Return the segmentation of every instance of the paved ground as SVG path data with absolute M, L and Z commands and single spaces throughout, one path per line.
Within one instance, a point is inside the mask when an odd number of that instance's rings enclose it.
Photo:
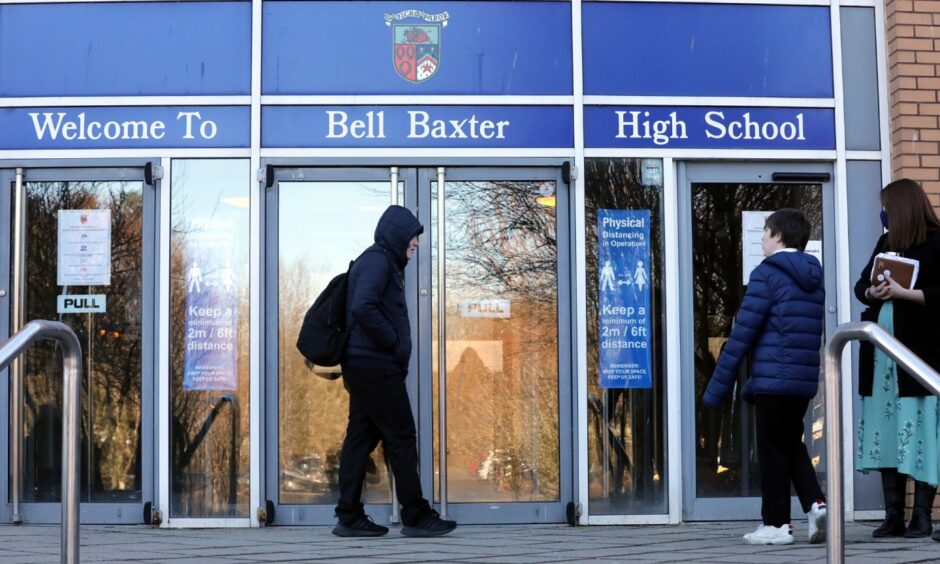
M 141 526 L 86 526 L 81 529 L 81 561 L 86 562 L 167 562 L 191 564 L 198 562 L 225 563 L 270 562 L 446 562 L 501 563 L 578 562 L 590 560 L 609 562 L 655 562 L 776 563 L 825 561 L 825 545 L 808 545 L 805 540 L 805 523 L 798 523 L 796 544 L 780 547 L 752 547 L 741 544 L 739 536 L 751 529 L 751 523 L 726 522 L 655 526 L 572 527 L 561 525 L 529 526 L 462 526 L 451 536 L 428 540 L 403 538 L 395 528 L 384 538 L 359 540 L 334 538 L 327 527 L 191 530 L 164 530 Z M 846 529 L 846 562 L 880 564 L 924 562 L 940 562 L 940 543 L 928 539 L 876 541 L 870 537 L 872 524 L 850 524 Z M 21 563 L 59 562 L 60 533 L 57 526 L 0 525 L 0 562 Z

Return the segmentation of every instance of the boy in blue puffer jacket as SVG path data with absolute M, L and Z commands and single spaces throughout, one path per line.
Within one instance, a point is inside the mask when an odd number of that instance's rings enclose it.
M 741 393 L 744 399 L 755 404 L 758 455 L 761 475 L 763 525 L 743 537 L 747 544 L 788 544 L 793 542 L 793 527 L 790 521 L 790 485 L 791 481 L 809 520 L 809 543 L 825 542 L 826 507 L 824 497 L 803 441 L 803 419 L 810 401 L 817 394 L 825 297 L 821 264 L 815 257 L 804 252 L 812 228 L 800 210 L 782 209 L 767 217 L 761 241 L 765 258 L 752 273 L 736 321 L 703 397 L 705 406 L 719 408 L 734 386 L 739 368 L 748 353 L 754 352 L 751 373 Z

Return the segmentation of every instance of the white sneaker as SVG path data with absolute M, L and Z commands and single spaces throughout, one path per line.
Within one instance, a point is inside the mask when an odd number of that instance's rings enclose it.
M 810 510 L 807 514 L 809 527 L 808 528 L 808 535 L 809 543 L 813 544 L 826 542 L 827 520 L 827 508 L 825 502 L 819 501 L 813 503 Z
M 794 542 L 793 533 L 793 528 L 791 524 L 786 524 L 777 527 L 762 525 L 757 528 L 754 532 L 743 535 L 744 543 L 752 545 L 777 545 L 790 544 Z

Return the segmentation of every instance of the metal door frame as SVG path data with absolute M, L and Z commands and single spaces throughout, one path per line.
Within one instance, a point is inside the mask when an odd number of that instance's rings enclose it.
M 574 456 L 574 415 L 572 393 L 577 389 L 575 373 L 573 369 L 572 292 L 570 269 L 573 263 L 569 236 L 573 214 L 570 204 L 571 187 L 563 181 L 561 167 L 519 167 L 494 165 L 485 166 L 444 166 L 445 182 L 467 180 L 551 180 L 556 182 L 557 284 L 558 361 L 559 459 L 559 499 L 553 502 L 475 503 L 446 503 L 447 516 L 463 523 L 565 523 L 566 504 L 576 501 L 574 474 L 577 462 Z M 431 265 L 431 246 L 427 238 L 418 251 L 418 277 L 427 295 L 420 297 L 417 346 L 420 375 L 418 397 L 420 401 L 418 428 L 431 431 L 433 423 L 432 359 L 438 352 L 432 346 L 432 314 L 431 289 L 432 273 L 436 265 Z M 432 500 L 434 489 L 434 453 L 438 446 L 433 444 L 433 432 L 419 433 L 420 469 L 423 489 L 427 498 Z M 438 168 L 421 168 L 418 172 L 418 199 L 419 219 L 429 233 L 431 226 L 431 185 L 438 180 Z M 436 506 L 440 500 L 433 500 Z
M 268 312 L 264 316 L 264 357 L 263 364 L 265 387 L 264 435 L 265 439 L 263 483 L 263 497 L 274 504 L 274 525 L 322 525 L 335 523 L 334 505 L 314 504 L 280 504 L 279 499 L 279 439 L 278 318 L 278 258 L 279 254 L 278 235 L 278 185 L 280 181 L 295 182 L 385 182 L 391 185 L 392 177 L 391 166 L 330 168 L 307 165 L 273 165 L 273 183 L 265 190 L 263 215 L 265 240 L 263 262 L 265 266 L 263 309 Z M 411 261 L 405 272 L 405 289 L 411 321 L 413 342 L 415 342 L 417 311 L 417 282 L 415 261 Z M 398 184 L 404 183 L 404 202 L 397 203 L 414 210 L 415 168 L 399 167 Z M 380 523 L 389 521 L 393 511 L 390 504 L 368 504 L 365 511 Z M 413 414 L 417 412 L 418 403 L 416 378 L 407 378 L 407 386 Z M 409 371 L 415 375 L 417 363 L 416 355 L 412 355 Z M 338 380 L 334 385 L 343 386 Z
M 680 327 L 681 343 L 694 343 L 694 298 L 692 263 L 691 183 L 696 182 L 737 183 L 767 183 L 782 184 L 788 181 L 772 181 L 771 172 L 825 173 L 831 175 L 827 181 L 802 181 L 822 184 L 823 226 L 823 257 L 826 295 L 826 338 L 838 325 L 837 294 L 835 190 L 833 176 L 833 162 L 678 162 L 678 183 L 680 262 Z M 683 520 L 760 520 L 761 497 L 697 498 L 695 434 L 696 426 L 694 395 L 694 352 L 690 346 L 683 346 L 680 352 L 681 377 L 684 387 L 680 391 L 683 417 L 681 423 L 682 475 L 687 477 L 682 493 Z M 802 512 L 798 499 L 794 497 L 791 502 L 791 514 L 800 516 Z
M 156 274 L 158 205 L 159 199 L 160 179 L 153 179 L 154 185 L 148 185 L 144 177 L 144 167 L 148 162 L 159 163 L 159 159 L 83 160 L 72 161 L 24 161 L 21 166 L 24 175 L 23 182 L 100 180 L 107 181 L 140 181 L 142 185 L 142 208 L 141 335 L 141 499 L 137 502 L 108 503 L 82 502 L 80 508 L 80 522 L 85 523 L 108 524 L 139 524 L 144 522 L 144 506 L 155 499 L 157 458 L 155 454 L 157 441 L 155 419 L 156 415 L 155 392 L 157 370 L 156 305 L 157 279 Z M 8 338 L 11 325 L 9 302 L 14 299 L 10 265 L 13 242 L 10 229 L 0 231 L 0 278 L 6 286 L 0 286 L 8 295 L 0 299 L 0 340 Z M 20 502 L 20 515 L 26 523 L 60 523 L 61 505 L 57 502 Z M 10 225 L 12 220 L 13 188 L 17 163 L 5 163 L 0 172 L 0 225 Z M 10 389 L 8 371 L 4 371 L 0 377 L 0 451 L 8 454 L 10 431 Z M 13 516 L 10 487 L 10 456 L 2 456 L 0 464 L 0 522 L 9 522 Z

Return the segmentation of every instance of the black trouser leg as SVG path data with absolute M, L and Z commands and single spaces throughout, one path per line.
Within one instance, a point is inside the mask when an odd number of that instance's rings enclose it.
M 402 507 L 401 516 L 402 524 L 411 525 L 429 509 L 429 503 L 423 498 L 418 471 L 418 459 L 415 422 L 412 415 L 403 373 L 384 371 L 348 370 L 343 372 L 351 397 L 359 397 L 363 411 L 380 435 L 395 478 L 398 500 Z
M 762 518 L 765 525 L 778 527 L 790 522 L 790 484 L 793 483 L 805 512 L 809 510 L 813 502 L 824 498 L 802 438 L 803 432 L 803 420 L 809 401 L 805 398 L 757 395 L 756 400 L 756 419 L 758 450 L 762 490 Z
M 361 395 L 350 390 L 349 397 L 349 412 L 347 430 L 340 457 L 339 477 L 340 497 L 336 510 L 336 514 L 342 524 L 350 524 L 364 514 L 361 496 L 369 457 L 376 447 L 381 437 L 379 430 L 372 421 L 363 407 Z

